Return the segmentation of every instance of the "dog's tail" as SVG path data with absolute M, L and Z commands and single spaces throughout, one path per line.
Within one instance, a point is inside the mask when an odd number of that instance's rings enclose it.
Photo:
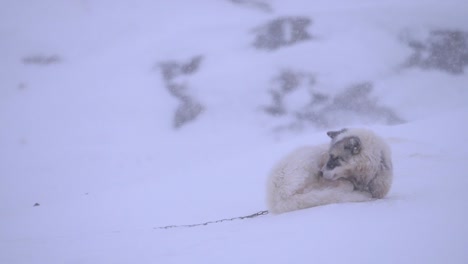
M 277 195 L 274 197 L 269 197 L 268 205 L 270 214 L 276 214 L 318 206 L 328 204 L 337 203 L 370 201 L 372 198 L 369 193 L 353 191 L 349 192 L 342 192 L 329 188 L 319 190 L 315 190 L 305 193 L 299 193 L 291 195 Z

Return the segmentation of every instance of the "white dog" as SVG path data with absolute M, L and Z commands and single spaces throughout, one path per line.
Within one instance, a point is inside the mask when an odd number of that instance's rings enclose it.
M 383 140 L 371 131 L 363 129 L 345 129 L 338 131 L 331 131 L 326 134 L 332 138 L 331 144 L 300 148 L 279 162 L 272 172 L 268 179 L 267 190 L 268 209 L 272 213 L 276 214 L 321 205 L 333 203 L 368 201 L 377 198 L 383 198 L 388 192 L 391 186 L 392 178 L 392 165 L 390 148 Z

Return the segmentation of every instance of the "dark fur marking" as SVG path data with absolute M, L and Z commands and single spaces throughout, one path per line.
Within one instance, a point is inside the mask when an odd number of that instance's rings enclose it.
M 329 159 L 326 165 L 327 169 L 330 169 L 331 170 L 341 165 L 340 160 L 340 158 L 338 157 L 336 157 L 332 155 L 330 155 Z
M 381 151 L 381 155 L 380 164 L 382 169 L 385 170 L 390 170 L 390 167 L 387 162 L 385 158 L 385 156 L 383 152 L 384 151 Z
M 356 155 L 360 153 L 361 149 L 361 142 L 359 138 L 354 136 L 350 137 L 347 137 L 342 140 L 345 141 L 345 146 L 343 147 L 347 150 L 350 150 L 353 155 Z
M 354 188 L 354 190 L 368 192 L 370 192 L 369 187 L 369 186 L 364 183 L 365 182 L 360 181 L 359 182 L 355 176 L 354 176 L 346 178 L 353 184 Z
M 344 128 L 338 131 L 328 131 L 327 134 L 329 137 L 333 139 L 338 135 L 342 133 L 348 131 L 346 130 L 348 129 Z

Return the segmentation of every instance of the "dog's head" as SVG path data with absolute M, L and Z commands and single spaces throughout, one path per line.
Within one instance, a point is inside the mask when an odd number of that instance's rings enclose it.
M 329 155 L 325 164 L 321 169 L 321 173 L 325 179 L 334 180 L 341 178 L 345 178 L 352 177 L 352 173 L 354 166 L 356 158 L 360 153 L 362 149 L 362 144 L 360 139 L 356 136 L 346 136 L 347 129 L 345 129 L 338 131 L 331 131 L 326 133 L 332 140 L 329 151 Z

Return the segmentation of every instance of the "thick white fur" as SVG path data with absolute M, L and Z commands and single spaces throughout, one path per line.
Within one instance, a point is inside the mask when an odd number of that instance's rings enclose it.
M 301 148 L 293 152 L 278 163 L 274 168 L 267 181 L 267 198 L 268 208 L 271 213 L 277 214 L 295 210 L 303 209 L 315 206 L 334 203 L 370 201 L 374 198 L 381 198 L 387 193 L 391 183 L 391 163 L 390 150 L 386 144 L 371 131 L 359 129 L 350 129 L 335 137 L 329 145 L 310 146 Z M 335 171 L 330 172 L 322 171 L 326 166 L 333 144 L 349 136 L 356 136 L 361 139 L 362 151 L 346 165 L 346 171 Z M 385 161 L 390 164 L 390 170 L 379 176 L 382 171 L 381 158 L 382 153 L 387 156 Z M 362 189 L 358 185 L 361 181 L 368 183 Z M 349 173 L 341 176 L 338 173 Z M 351 173 L 360 173 L 357 176 Z

